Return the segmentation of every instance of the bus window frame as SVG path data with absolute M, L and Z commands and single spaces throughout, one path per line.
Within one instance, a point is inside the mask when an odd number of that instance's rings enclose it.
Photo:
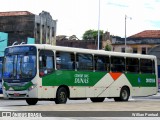
M 126 73 L 128 73 L 139 74 L 140 72 L 140 58 L 136 57 L 126 57 L 126 65 L 125 64 L 126 68 Z M 137 59 L 138 63 L 139 64 L 133 65 L 127 64 L 128 63 L 127 59 Z M 134 72 L 128 71 L 128 66 L 137 67 L 139 69 L 135 70 L 136 71 L 138 72 Z
M 75 58 L 75 53 L 74 52 L 62 51 L 57 50 L 56 52 L 55 50 L 55 62 L 56 70 L 76 70 L 76 65 L 73 63 L 75 63 L 76 59 L 75 61 L 76 56 Z M 74 66 L 70 67 L 73 69 L 65 69 L 61 68 L 62 64 L 58 64 L 57 59 L 58 57 L 57 56 L 58 52 L 65 53 L 69 54 L 70 56 L 70 62 L 72 62 L 72 66 L 74 64 Z M 73 56 L 74 59 L 72 61 L 72 54 Z M 68 64 L 67 63 L 67 65 L 68 65 Z
M 110 60 L 110 56 L 108 55 L 94 54 L 93 62 L 94 66 L 94 70 L 96 71 L 103 72 L 110 72 L 110 65 L 111 67 Z M 105 65 L 104 70 L 101 70 L 97 69 L 96 63 L 97 65 L 96 58 L 97 57 L 104 57 L 105 61 L 103 64 Z M 107 60 L 108 60 L 108 61 L 107 62 Z
M 120 72 L 120 73 L 125 73 L 126 72 L 126 60 L 125 60 L 126 59 L 125 56 L 119 56 L 117 55 L 117 56 L 113 56 L 113 55 L 110 56 L 110 70 L 111 72 Z M 124 63 L 123 64 L 118 63 L 118 64 L 113 63 L 113 60 L 112 60 L 113 58 L 122 58 Z M 121 66 L 122 67 L 123 66 L 124 70 L 122 70 L 122 68 L 121 68 L 121 70 L 119 70 L 117 68 L 120 68 L 118 67 L 116 68 L 116 66 Z M 113 70 L 114 68 L 115 70 Z M 116 68 L 116 69 L 115 69 Z
M 140 63 L 140 73 L 142 73 L 142 74 L 155 74 L 155 67 L 154 67 L 154 69 L 153 69 L 153 66 L 155 66 L 155 64 L 153 64 L 153 62 L 154 60 L 151 59 L 148 59 L 148 58 L 140 58 L 139 63 Z M 148 65 L 148 61 L 145 63 L 146 65 L 142 65 L 141 62 L 144 62 L 145 60 L 149 60 L 151 62 L 151 65 L 150 66 Z M 145 68 L 151 67 L 151 69 L 150 72 L 147 72 L 147 70 L 143 71 L 142 68 L 144 69 Z M 143 61 L 140 61 L 143 60 Z M 155 62 L 154 63 L 155 63 Z M 146 63 L 147 63 L 147 64 Z M 154 71 L 154 72 L 153 72 Z
M 76 70 L 79 71 L 94 71 L 95 70 L 94 65 L 94 55 L 89 53 L 85 53 L 77 52 L 76 55 L 76 63 L 75 61 L 76 65 Z M 78 65 L 79 67 L 79 61 L 78 56 L 79 54 L 88 55 L 90 55 L 92 60 L 91 63 L 92 61 L 91 66 L 91 68 L 89 69 L 79 69 Z
M 54 59 L 55 59 L 55 55 L 53 50 L 40 49 L 38 53 L 38 69 L 39 69 L 39 75 L 41 77 L 51 74 L 55 71 L 55 62 L 54 62 L 55 60 Z M 41 69 L 45 69 L 40 67 L 40 65 L 41 63 L 40 62 L 42 62 L 42 61 L 40 61 L 40 58 L 41 56 L 45 56 L 45 57 L 52 57 L 52 64 L 53 64 L 53 67 L 49 73 L 47 68 L 46 68 L 47 73 L 45 73 L 45 70 L 44 70 L 41 72 Z M 40 55 L 40 52 L 43 51 L 44 53 L 43 53 Z M 47 62 L 47 59 L 46 59 L 46 62 Z M 50 52 L 50 53 L 47 52 Z M 47 63 L 46 66 L 47 66 Z M 52 53 L 51 53 L 52 52 Z M 51 54 L 50 54 L 51 53 Z

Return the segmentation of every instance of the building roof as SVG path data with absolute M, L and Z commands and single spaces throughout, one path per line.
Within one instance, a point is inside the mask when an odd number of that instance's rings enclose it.
M 10 11 L 6 12 L 0 12 L 0 16 L 14 16 L 27 15 L 33 15 L 33 13 L 26 11 Z
M 133 35 L 127 38 L 160 38 L 160 30 L 146 30 L 144 31 L 143 31 L 134 35 Z

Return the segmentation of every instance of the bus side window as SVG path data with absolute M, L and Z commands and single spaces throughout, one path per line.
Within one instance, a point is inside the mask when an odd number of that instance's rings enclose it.
M 119 57 L 111 56 L 111 71 L 114 72 L 124 72 L 125 70 L 125 61 L 124 57 Z
M 95 55 L 94 58 L 95 70 L 98 71 L 109 71 L 109 56 Z
M 139 62 L 138 58 L 126 58 L 126 71 L 128 72 L 135 73 L 139 73 Z
M 153 59 L 152 64 L 152 74 L 155 74 L 155 61 Z
M 57 51 L 56 54 L 56 67 L 57 69 L 70 70 L 75 70 L 75 57 L 74 53 L 69 52 Z
M 93 69 L 93 56 L 90 54 L 85 54 L 80 53 L 76 54 L 76 62 L 77 70 L 87 70 L 92 71 Z
M 53 51 L 45 50 L 41 50 L 39 53 L 39 71 L 40 71 L 39 75 L 42 76 L 46 75 L 47 74 L 51 74 L 49 73 L 53 72 L 54 68 L 54 55 Z
M 140 59 L 140 69 L 141 73 L 153 73 L 153 61 L 150 59 Z

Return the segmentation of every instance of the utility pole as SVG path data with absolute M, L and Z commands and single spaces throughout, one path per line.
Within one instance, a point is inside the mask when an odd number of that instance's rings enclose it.
M 100 38 L 100 0 L 99 1 L 99 8 L 98 21 L 98 37 L 97 50 L 99 50 L 99 46 Z

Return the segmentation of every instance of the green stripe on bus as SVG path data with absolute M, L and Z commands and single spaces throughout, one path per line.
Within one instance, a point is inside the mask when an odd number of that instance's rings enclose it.
M 4 86 L 6 90 L 12 89 L 16 91 L 26 90 L 30 88 L 33 84 L 32 82 L 28 82 L 27 84 L 20 86 L 8 86 L 8 85 L 5 81 L 3 85 Z
M 77 71 L 59 70 L 57 71 L 56 71 L 52 74 L 47 75 L 42 78 L 42 86 L 57 86 L 61 85 L 74 86 L 93 86 L 103 77 L 108 73 L 104 72 L 91 72 Z M 125 75 L 130 83 L 133 87 L 156 87 L 156 76 L 151 74 L 125 74 Z
M 71 71 L 65 70 L 67 71 L 63 70 L 58 70 L 56 71 L 52 74 L 47 75 L 42 78 L 42 86 L 57 86 L 61 85 L 74 86 L 93 86 L 103 77 L 108 73 L 104 72 L 95 72 L 89 71 L 91 72 L 83 71 Z
M 148 74 L 125 74 L 127 78 L 133 87 L 156 87 L 156 75 Z

